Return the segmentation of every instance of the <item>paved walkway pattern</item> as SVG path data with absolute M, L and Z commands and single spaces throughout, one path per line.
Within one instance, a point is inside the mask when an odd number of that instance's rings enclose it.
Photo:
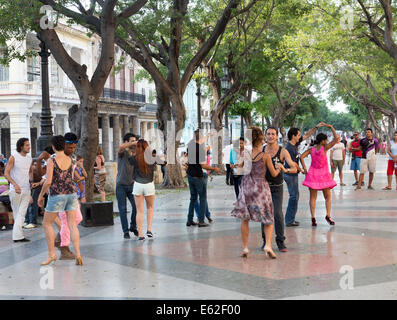
M 354 191 L 352 173 L 345 168 L 345 187 L 337 186 L 332 191 L 332 216 L 337 224 L 331 228 L 325 221 L 325 206 L 322 194 L 318 196 L 316 213 L 318 228 L 311 227 L 307 188 L 301 186 L 297 219 L 302 225 L 294 228 L 286 228 L 286 244 L 290 252 L 281 254 L 273 243 L 278 259 L 270 260 L 260 251 L 261 239 L 259 223 L 251 223 L 249 245 L 251 252 L 247 260 L 239 257 L 241 250 L 240 221 L 229 215 L 235 200 L 233 187 L 225 185 L 223 176 L 216 177 L 209 184 L 209 206 L 215 222 L 208 228 L 186 227 L 186 218 L 189 201 L 189 191 L 176 191 L 158 196 L 155 202 L 155 215 L 153 227 L 154 239 L 138 242 L 134 236 L 129 240 L 123 240 L 119 218 L 115 219 L 115 226 L 89 228 L 79 227 L 81 234 L 81 249 L 84 262 L 84 267 L 75 266 L 73 261 L 58 261 L 56 267 L 39 267 L 47 255 L 47 248 L 42 227 L 25 231 L 25 235 L 33 241 L 29 243 L 12 243 L 10 231 L 0 231 L 0 299 L 397 299 L 397 193 L 394 180 L 392 192 L 380 190 L 386 185 L 386 156 L 378 156 L 378 171 L 375 175 L 374 190 L 367 190 L 368 177 L 364 178 L 366 183 L 362 191 Z M 288 198 L 287 189 L 284 185 L 283 211 L 285 215 Z M 300 185 L 303 179 L 300 175 Z

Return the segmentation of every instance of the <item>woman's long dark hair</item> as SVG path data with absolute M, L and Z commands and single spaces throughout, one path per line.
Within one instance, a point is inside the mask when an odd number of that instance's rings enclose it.
M 328 136 L 327 135 L 323 133 L 319 133 L 316 137 L 315 141 L 310 145 L 312 146 L 320 144 L 323 141 L 328 139 Z
M 140 171 L 146 175 L 148 175 L 150 172 L 150 168 L 146 161 L 145 160 L 145 151 L 148 146 L 149 146 L 147 141 L 143 139 L 139 139 L 137 144 L 136 151 L 136 157 L 139 169 L 142 170 Z

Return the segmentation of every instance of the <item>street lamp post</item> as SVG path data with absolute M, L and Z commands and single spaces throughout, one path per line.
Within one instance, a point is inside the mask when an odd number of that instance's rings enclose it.
M 221 78 L 221 88 L 223 89 L 224 93 L 225 95 L 229 89 L 230 91 L 231 83 L 230 85 L 230 80 L 228 76 L 227 69 L 225 68 L 223 68 L 224 77 Z M 228 134 L 229 125 L 228 112 L 228 107 L 227 105 L 225 112 L 225 122 L 226 134 Z M 232 143 L 232 136 L 230 133 L 230 143 Z
M 198 129 L 201 129 L 201 81 L 200 76 L 196 78 L 197 92 L 196 91 L 197 99 L 197 123 Z M 199 65 L 198 70 L 198 71 L 201 76 L 202 71 L 202 67 L 200 66 Z
M 241 127 L 240 136 L 243 137 L 244 137 L 244 119 L 242 114 L 241 115 L 241 120 L 240 118 L 241 125 L 240 123 Z
M 45 148 L 51 144 L 51 139 L 53 135 L 52 124 L 52 119 L 50 103 L 49 94 L 49 86 L 48 63 L 48 57 L 51 55 L 43 40 L 38 37 L 40 41 L 40 46 L 41 50 L 39 54 L 41 58 L 41 71 L 42 93 L 42 109 L 41 113 L 40 120 L 41 131 L 40 136 L 37 141 L 37 155 L 43 152 Z

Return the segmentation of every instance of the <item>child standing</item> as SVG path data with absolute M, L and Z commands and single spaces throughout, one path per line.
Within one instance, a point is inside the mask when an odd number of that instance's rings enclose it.
M 325 219 L 331 225 L 335 225 L 334 221 L 330 219 L 331 205 L 331 189 L 337 185 L 335 181 L 333 180 L 329 171 L 328 163 L 326 154 L 328 150 L 332 148 L 335 144 L 339 142 L 339 139 L 335 130 L 332 125 L 326 124 L 323 126 L 330 128 L 332 131 L 334 138 L 329 144 L 327 134 L 321 133 L 318 134 L 314 142 L 314 146 L 303 153 L 300 159 L 306 177 L 302 184 L 310 189 L 310 208 L 312 220 L 312 226 L 317 226 L 315 215 L 315 206 L 317 197 L 317 193 L 319 190 L 323 191 L 324 198 L 326 203 L 326 209 L 327 213 Z M 308 172 L 306 166 L 304 160 L 310 153 L 312 161 Z
M 75 174 L 77 180 L 75 180 L 76 187 L 77 189 L 77 193 L 78 199 L 80 203 L 84 203 L 86 202 L 85 195 L 85 187 L 87 175 L 86 169 L 85 171 L 84 166 L 84 158 L 78 154 L 77 158 L 75 170 L 74 174 Z

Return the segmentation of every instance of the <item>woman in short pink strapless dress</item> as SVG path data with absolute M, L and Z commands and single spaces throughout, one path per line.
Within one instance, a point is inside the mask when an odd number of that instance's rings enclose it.
M 311 165 L 302 184 L 303 185 L 312 189 L 319 190 L 323 190 L 328 188 L 333 189 L 337 184 L 332 178 L 329 170 L 327 158 L 326 154 L 324 150 L 324 146 L 321 146 L 320 150 L 317 150 L 315 147 L 311 148 L 311 158 L 312 160 Z
M 331 148 L 339 141 L 339 137 L 336 133 L 335 129 L 330 125 L 325 124 L 324 126 L 328 127 L 332 130 L 334 137 L 333 141 L 329 143 L 327 135 L 323 133 L 318 134 L 314 143 L 315 145 L 302 154 L 300 160 L 306 176 L 302 184 L 303 185 L 309 188 L 310 194 L 310 208 L 312 220 L 312 226 L 317 226 L 315 215 L 315 208 L 317 196 L 317 193 L 320 189 L 323 193 L 326 204 L 326 209 L 327 213 L 325 219 L 331 225 L 335 225 L 334 221 L 330 218 L 331 206 L 331 189 L 335 187 L 337 184 L 332 178 L 329 169 L 326 153 Z M 310 153 L 311 157 L 311 165 L 308 172 L 307 172 L 304 160 Z

